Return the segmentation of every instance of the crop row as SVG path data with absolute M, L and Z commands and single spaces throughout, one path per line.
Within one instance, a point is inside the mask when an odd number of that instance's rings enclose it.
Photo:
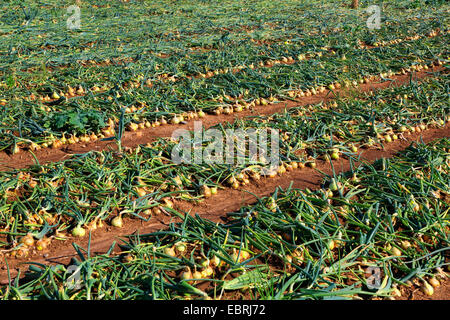
M 14 3 L 3 7 L 2 24 L 8 31 L 2 37 L 1 96 L 0 149 L 15 147 L 17 143 L 29 142 L 51 144 L 51 135 L 94 133 L 98 135 L 112 117 L 118 117 L 122 107 L 138 111 L 126 116 L 126 122 L 160 121 L 161 117 L 170 118 L 183 112 L 212 111 L 221 105 L 220 99 L 228 97 L 240 97 L 248 102 L 257 98 L 282 97 L 292 88 L 305 90 L 344 81 L 355 81 L 370 74 L 398 72 L 414 63 L 421 64 L 445 58 L 448 52 L 443 45 L 446 39 L 445 4 L 427 13 L 421 12 L 421 19 L 416 18 L 418 11 L 404 8 L 405 2 L 385 6 L 383 13 L 383 27 L 379 30 L 369 31 L 365 26 L 362 12 L 351 12 L 333 3 L 318 2 L 305 12 L 305 5 L 290 0 L 281 6 L 265 1 L 251 4 L 252 9 L 234 1 L 227 1 L 216 8 L 210 3 L 199 5 L 209 9 L 206 20 L 199 15 L 195 5 L 189 1 L 168 12 L 167 6 L 161 3 L 129 4 L 117 3 L 100 5 L 82 4 L 85 26 L 82 32 L 69 32 L 63 27 L 65 20 L 60 17 L 60 7 L 70 3 L 50 2 L 44 5 L 31 3 L 26 8 Z M 165 46 L 190 48 L 189 39 L 195 39 L 197 33 L 211 36 L 216 43 L 215 50 L 203 52 L 164 52 Z M 273 40 L 264 42 L 259 38 L 248 37 L 242 30 L 253 31 Z M 93 66 L 85 68 L 74 61 L 95 61 Z M 371 50 L 360 50 L 363 44 L 382 45 Z M 257 69 L 261 64 L 272 68 Z M 23 13 L 26 24 L 20 25 L 22 18 Z M 432 34 L 436 39 L 424 39 Z M 141 23 L 148 18 L 148 25 Z M 362 61 L 360 67 L 354 61 Z M 59 64 L 66 67 L 55 69 Z M 231 41 L 224 30 L 230 33 Z M 129 33 L 122 29 L 129 27 Z M 235 13 L 240 17 L 236 22 Z
M 124 121 L 126 125 L 130 124 L 146 126 L 157 125 L 172 120 L 176 123 L 182 120 L 181 115 L 189 113 L 216 112 L 228 104 L 241 104 L 244 108 L 258 101 L 282 99 L 292 97 L 292 92 L 311 94 L 322 92 L 327 87 L 332 90 L 336 87 L 354 85 L 358 83 L 377 79 L 376 74 L 386 78 L 396 73 L 404 73 L 408 71 L 428 69 L 435 57 L 445 54 L 446 50 L 440 45 L 443 36 L 437 36 L 414 43 L 416 49 L 423 47 L 420 52 L 424 55 L 411 54 L 409 47 L 387 47 L 380 50 L 354 50 L 345 54 L 333 54 L 300 61 L 296 63 L 271 63 L 272 68 L 253 69 L 249 66 L 241 68 L 239 73 L 219 73 L 211 78 L 197 78 L 181 80 L 173 83 L 161 82 L 152 83 L 150 88 L 141 81 L 126 87 L 110 87 L 106 84 L 88 91 L 80 87 L 81 92 L 77 92 L 69 86 L 67 96 L 45 102 L 37 100 L 34 94 L 25 100 L 17 98 L 9 102 L 3 110 L 3 123 L 0 129 L 0 141 L 2 150 L 19 144 L 51 144 L 55 136 L 61 138 L 63 134 L 100 134 L 102 129 L 107 129 L 107 123 L 118 120 L 121 108 L 131 111 L 125 115 Z M 354 63 L 355 59 L 363 59 L 357 67 Z
M 420 286 L 424 294 L 431 295 L 443 279 L 447 279 L 449 239 L 449 160 L 450 140 L 444 138 L 429 145 L 418 144 L 411 146 L 395 158 L 380 160 L 373 164 L 362 165 L 352 171 L 326 178 L 321 189 L 315 191 L 292 189 L 278 190 L 270 196 L 260 199 L 257 204 L 241 208 L 238 212 L 230 213 L 227 224 L 217 224 L 201 217 L 170 211 L 184 221 L 150 234 L 129 237 L 122 246 L 122 254 L 112 255 L 113 247 L 105 255 L 90 256 L 87 250 L 75 245 L 78 256 L 72 260 L 76 275 L 65 266 L 61 265 L 51 267 L 32 263 L 25 281 L 11 281 L 9 286 L 0 287 L 0 297 L 8 299 L 227 299 L 231 297 L 255 299 L 301 299 L 395 297 L 402 296 L 403 286 Z
M 193 47 L 218 48 L 226 44 L 232 50 L 248 41 L 300 41 L 306 35 L 326 34 L 330 40 L 339 43 L 347 38 L 358 39 L 370 43 L 430 31 L 434 28 L 445 25 L 440 21 L 444 15 L 446 6 L 441 6 L 433 10 L 421 12 L 421 19 L 417 18 L 417 11 L 399 10 L 391 5 L 384 6 L 382 29 L 374 32 L 368 29 L 365 24 L 367 17 L 364 13 L 347 11 L 334 3 L 318 3 L 312 6 L 292 1 L 285 1 L 281 7 L 266 1 L 251 4 L 251 9 L 240 3 L 229 1 L 220 4 L 219 8 L 206 4 L 208 11 L 205 17 L 199 14 L 198 4 L 187 4 L 169 13 L 165 13 L 167 5 L 163 4 L 109 4 L 102 8 L 89 8 L 92 4 L 81 4 L 82 32 L 69 32 L 66 27 L 67 17 L 60 2 L 56 5 L 50 1 L 46 6 L 40 6 L 33 3 L 26 3 L 26 7 L 15 6 L 10 3 L 3 8 L 4 13 L 0 22 L 3 32 L 2 46 L 9 55 L 3 65 L 20 69 L 26 66 L 38 66 L 42 64 L 41 54 L 45 52 L 48 56 L 46 63 L 50 65 L 73 63 L 77 60 L 103 60 L 115 57 L 135 57 L 147 51 L 157 54 L 174 54 L 181 57 Z M 309 10 L 304 11 L 307 5 Z M 157 14 L 148 14 L 153 11 Z
M 285 112 L 267 117 L 257 117 L 247 120 L 237 120 L 235 124 L 215 127 L 226 136 L 226 128 L 249 130 L 254 129 L 261 135 L 271 129 L 279 129 L 279 166 L 270 172 L 266 171 L 269 152 L 265 155 L 262 151 L 265 145 L 260 145 L 257 159 L 247 149 L 243 152 L 231 151 L 232 161 L 223 163 L 220 158 L 209 162 L 176 164 L 173 159 L 174 149 L 180 147 L 176 139 L 162 139 L 128 152 L 90 152 L 62 162 L 45 165 L 35 165 L 30 168 L 1 173 L 0 190 L 3 195 L 0 204 L 0 245 L 15 255 L 26 255 L 36 249 L 41 251 L 55 238 L 59 239 L 67 237 L 67 230 L 78 237 L 107 223 L 121 227 L 122 216 L 134 216 L 146 220 L 172 207 L 174 199 L 197 201 L 214 195 L 218 188 L 229 186 L 237 189 L 264 175 L 272 176 L 307 165 L 314 167 L 317 158 L 337 160 L 341 156 L 349 157 L 356 156 L 359 148 L 388 143 L 412 132 L 419 132 L 427 128 L 444 126 L 448 121 L 448 75 L 421 83 L 380 91 L 361 99 L 342 99 L 335 102 L 291 109 Z M 20 251 L 22 238 L 28 234 L 39 242 L 35 247 Z M 204 141 L 200 149 L 202 155 L 214 144 Z M 272 150 L 270 137 L 265 143 L 267 150 Z M 180 141 L 191 143 L 192 137 Z

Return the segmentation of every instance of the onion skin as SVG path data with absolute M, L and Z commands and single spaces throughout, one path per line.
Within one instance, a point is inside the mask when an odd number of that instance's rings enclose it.
M 396 247 L 392 247 L 391 252 L 394 256 L 401 256 L 402 254 L 402 252 Z
M 72 231 L 72 235 L 75 237 L 81 237 L 85 236 L 86 231 L 85 230 L 83 227 L 79 226 L 75 227 Z
M 202 279 L 203 277 L 201 273 L 202 272 L 200 272 L 196 270 L 192 275 L 192 278 L 195 279 Z
M 316 163 L 314 162 L 309 162 L 307 163 L 310 168 L 316 168 Z
M 424 280 L 423 283 L 422 288 L 421 288 L 423 292 L 424 293 L 429 296 L 432 296 L 434 294 L 434 290 L 433 286 L 428 283 L 428 282 Z
M 175 257 L 176 255 L 176 254 L 173 248 L 171 247 L 167 247 L 165 248 L 164 249 L 164 253 L 172 257 Z
M 179 243 L 177 244 L 176 245 L 176 249 L 181 253 L 185 252 L 187 248 L 186 246 L 187 245 L 183 243 Z
M 32 235 L 33 234 L 28 234 L 22 238 L 21 242 L 25 245 L 30 247 L 34 245 L 35 241 L 34 243 L 34 239 Z
M 184 280 L 188 280 L 193 278 L 192 272 L 191 272 L 189 268 L 187 268 L 186 271 L 184 271 L 181 275 L 181 279 Z
M 112 226 L 119 228 L 123 227 L 123 220 L 120 216 L 116 216 L 118 217 L 113 218 L 111 222 Z
M 202 185 L 204 186 L 201 186 L 201 192 L 204 197 L 207 198 L 211 197 L 212 193 L 210 188 L 206 185 Z
M 437 277 L 431 277 L 429 280 L 429 282 L 431 285 L 432 286 L 435 288 L 439 287 L 440 285 L 439 279 L 438 281 L 436 278 Z

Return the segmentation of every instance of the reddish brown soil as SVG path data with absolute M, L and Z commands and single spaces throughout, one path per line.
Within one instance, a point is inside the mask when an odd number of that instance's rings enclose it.
M 323 93 L 308 97 L 303 97 L 295 101 L 286 101 L 266 106 L 256 106 L 254 109 L 228 115 L 207 115 L 201 119 L 203 127 L 208 128 L 217 124 L 227 122 L 231 122 L 236 119 L 252 116 L 273 114 L 289 108 L 324 102 L 340 97 L 377 90 L 404 85 L 410 81 L 410 74 L 406 74 L 392 77 L 392 81 L 374 82 L 362 84 L 356 89 L 340 89 L 333 92 L 327 90 Z M 39 150 L 34 153 L 41 164 L 63 160 L 68 158 L 74 154 L 85 153 L 92 150 L 101 151 L 109 148 L 113 149 L 117 148 L 116 143 L 109 141 L 99 141 L 88 143 L 80 143 L 66 146 L 60 149 L 54 149 L 48 148 Z M 193 120 L 184 124 L 176 125 L 168 125 L 140 130 L 136 132 L 125 132 L 122 141 L 123 147 L 133 147 L 151 142 L 160 137 L 170 137 L 176 129 L 182 129 L 193 130 L 194 126 Z M 23 151 L 17 154 L 11 155 L 5 152 L 0 152 L 0 171 L 6 171 L 19 168 L 23 168 L 35 163 L 34 158 L 30 152 Z M 442 67 L 435 67 L 431 70 L 418 72 L 414 74 L 414 79 L 419 80 L 431 76 L 437 72 L 444 72 L 446 69 Z
M 442 280 L 439 287 L 434 289 L 434 294 L 431 296 L 426 295 L 420 288 L 419 286 L 405 287 L 400 287 L 399 289 L 403 295 L 400 297 L 396 297 L 396 300 L 450 300 L 450 280 L 447 278 L 446 280 Z
M 332 174 L 331 166 L 326 161 L 318 161 L 316 170 L 306 167 L 300 170 L 295 170 L 273 178 L 265 178 L 250 184 L 239 190 L 228 188 L 221 190 L 214 196 L 198 204 L 179 201 L 175 201 L 175 208 L 182 211 L 200 215 L 215 222 L 224 222 L 227 213 L 238 210 L 243 206 L 255 203 L 258 198 L 271 194 L 277 187 L 286 188 L 290 186 L 303 189 L 305 188 L 318 189 L 323 176 L 319 173 Z M 104 253 L 109 249 L 112 243 L 120 238 L 130 234 L 144 234 L 166 228 L 170 222 L 177 222 L 175 218 L 163 214 L 154 217 L 148 222 L 134 218 L 124 218 L 124 226 L 121 230 L 109 227 L 93 232 L 91 239 L 91 250 L 92 254 Z M 28 269 L 23 263 L 32 261 L 45 264 L 58 263 L 66 264 L 76 254 L 72 246 L 73 241 L 84 248 L 88 247 L 88 236 L 81 239 L 71 237 L 65 241 L 54 240 L 49 248 L 42 252 L 35 252 L 26 258 L 8 258 L 8 262 L 13 278 L 17 273 L 17 269 Z M 374 148 L 363 150 L 360 154 L 364 160 L 371 162 L 383 157 L 390 157 L 409 146 L 414 141 L 423 141 L 427 143 L 443 137 L 450 137 L 450 124 L 443 128 L 428 129 L 419 134 L 406 135 L 404 140 L 398 140 L 386 145 L 384 150 Z M 336 173 L 350 170 L 350 159 L 341 158 L 333 163 Z M 0 262 L 0 285 L 8 282 L 5 262 L 3 258 Z

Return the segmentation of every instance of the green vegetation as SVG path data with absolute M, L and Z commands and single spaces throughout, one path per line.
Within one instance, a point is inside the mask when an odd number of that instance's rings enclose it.
M 66 142 L 65 137 L 88 134 L 88 141 L 112 135 L 105 123 L 117 121 L 122 107 L 127 109 L 125 125 L 156 126 L 186 113 L 203 111 L 212 112 L 224 106 L 251 104 L 259 99 L 287 99 L 291 90 L 304 91 L 336 84 L 345 85 L 381 74 L 387 79 L 392 73 L 403 72 L 412 66 L 418 70 L 438 61 L 444 62 L 448 57 L 447 34 L 448 6 L 442 2 L 433 9 L 406 9 L 411 5 L 408 1 L 384 5 L 382 29 L 369 30 L 366 26 L 367 14 L 363 11 L 348 10 L 340 1 L 283 1 L 282 7 L 270 1 L 252 1 L 244 3 L 233 1 L 208 2 L 188 1 L 168 6 L 167 2 L 141 1 L 105 3 L 101 1 L 81 4 L 81 30 L 68 30 L 66 26 L 68 1 L 47 1 L 45 5 L 25 2 L 2 3 L 0 49 L 0 99 L 2 104 L 0 130 L 0 149 L 15 153 L 21 149 L 61 145 L 58 141 Z M 378 45 L 371 50 L 366 45 Z

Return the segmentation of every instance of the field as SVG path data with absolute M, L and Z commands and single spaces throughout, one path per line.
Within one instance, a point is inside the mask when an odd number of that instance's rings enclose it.
M 363 0 L 354 9 L 349 1 L 291 0 L 279 1 L 195 0 L 63 1 L 49 0 L 44 2 L 9 0 L 0 3 L 0 299 L 127 300 L 242 300 L 355 299 L 374 300 L 449 299 L 450 122 L 449 31 L 450 6 L 445 1 L 405 0 L 384 2 L 379 6 Z

